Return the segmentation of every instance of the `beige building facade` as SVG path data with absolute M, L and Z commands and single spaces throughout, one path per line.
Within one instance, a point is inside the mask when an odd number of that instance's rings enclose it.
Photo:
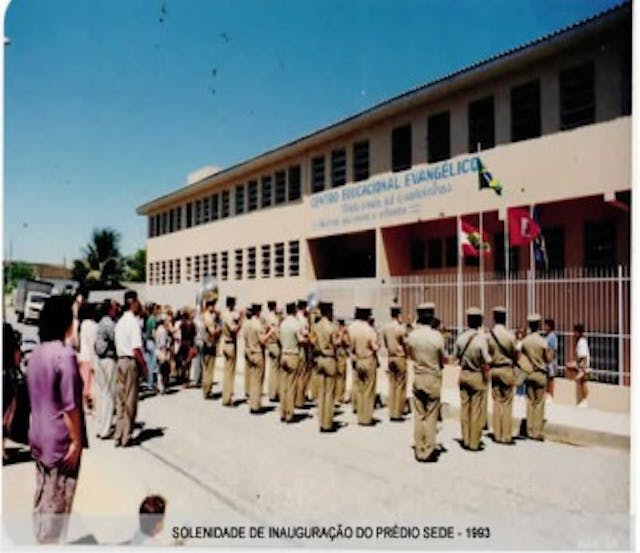
M 452 74 L 230 168 L 197 173 L 188 185 L 137 208 L 148 219 L 147 268 L 147 298 L 177 307 L 193 303 L 205 276 L 218 278 L 223 295 L 236 295 L 242 304 L 274 298 L 281 304 L 318 290 L 386 282 L 399 276 L 440 274 L 456 270 L 458 262 L 457 217 L 478 227 L 481 221 L 493 251 L 484 262 L 487 273 L 505 271 L 504 226 L 507 207 L 535 207 L 547 244 L 550 270 L 628 265 L 630 253 L 631 149 L 631 8 L 624 5 L 541 39 Z M 503 194 L 478 189 L 479 161 L 503 184 Z M 530 268 L 529 253 L 510 251 L 511 270 Z M 479 270 L 465 262 L 464 272 Z M 377 298 L 381 306 L 392 298 Z

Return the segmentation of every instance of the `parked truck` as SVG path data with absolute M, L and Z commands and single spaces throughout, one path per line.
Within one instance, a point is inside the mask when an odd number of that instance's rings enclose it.
M 53 283 L 43 281 L 28 279 L 23 279 L 18 282 L 16 289 L 14 307 L 18 322 L 36 321 L 39 319 L 40 313 L 46 299 L 50 296 L 54 286 Z

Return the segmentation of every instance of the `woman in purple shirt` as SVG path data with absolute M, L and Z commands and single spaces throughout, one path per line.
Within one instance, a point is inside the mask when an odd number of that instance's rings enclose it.
M 69 514 L 71 509 L 79 471 L 82 448 L 88 446 L 82 404 L 82 382 L 74 350 L 65 344 L 65 338 L 71 333 L 73 316 L 71 298 L 63 296 L 53 296 L 46 301 L 39 318 L 39 336 L 40 342 L 31 355 L 27 371 L 27 382 L 31 406 L 31 421 L 29 436 L 31 451 L 36 463 L 36 487 L 33 518 L 35 538 L 41 543 L 57 543 L 64 539 Z

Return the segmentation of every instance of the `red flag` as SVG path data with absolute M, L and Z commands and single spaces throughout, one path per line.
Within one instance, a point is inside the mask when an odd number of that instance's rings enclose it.
M 481 249 L 484 256 L 489 255 L 491 249 L 484 232 L 481 240 L 480 233 L 478 229 L 460 219 L 459 240 L 462 256 L 479 257 Z
M 540 227 L 537 223 L 530 215 L 529 211 L 524 208 L 508 208 L 509 239 L 510 246 L 524 246 L 528 245 L 539 235 L 541 231 Z

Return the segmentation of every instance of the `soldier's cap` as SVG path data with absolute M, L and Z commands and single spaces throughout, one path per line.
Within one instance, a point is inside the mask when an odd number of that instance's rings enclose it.
M 427 313 L 429 312 L 434 313 L 435 311 L 435 303 L 433 302 L 425 302 L 417 306 L 416 311 L 419 313 Z
M 536 313 L 530 313 L 527 318 L 527 322 L 531 323 L 532 322 L 540 322 L 541 320 L 542 319 L 540 314 Z
M 343 315 L 339 315 L 336 317 L 337 321 L 341 324 L 344 324 L 347 318 L 347 317 Z
M 290 302 L 286 304 L 286 311 L 293 309 L 295 310 L 296 306 L 296 303 L 294 302 Z
M 471 307 L 466 310 L 466 315 L 469 316 L 482 316 L 483 314 L 481 310 L 477 307 L 473 306 L 475 307 Z
M 506 314 L 507 310 L 506 311 L 506 307 L 502 306 L 495 306 L 492 311 L 494 312 L 492 313 L 499 313 Z
M 398 305 L 392 305 L 390 308 L 390 312 L 392 317 L 398 315 L 401 311 L 401 307 Z
M 318 306 L 321 311 L 326 310 L 331 310 L 333 307 L 333 303 L 331 302 L 320 301 Z
M 276 308 L 277 302 L 274 300 L 271 300 L 267 301 L 267 306 L 270 310 L 274 310 Z
M 356 307 L 355 312 L 355 317 L 358 318 L 367 318 L 371 317 L 372 309 L 368 307 Z
M 297 299 L 297 308 L 300 309 L 305 308 L 307 305 L 307 301 L 303 299 L 299 299 L 298 301 Z
M 231 296 L 227 296 L 226 301 L 226 305 L 228 306 L 236 303 L 236 298 Z
M 262 309 L 262 304 L 258 303 L 252 303 L 251 306 L 252 312 L 255 314 L 259 314 Z

